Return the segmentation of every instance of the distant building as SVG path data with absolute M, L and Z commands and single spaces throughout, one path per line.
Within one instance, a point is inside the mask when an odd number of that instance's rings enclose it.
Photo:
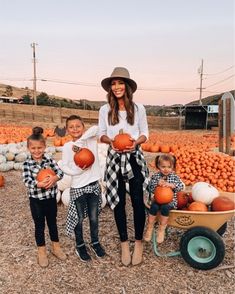
M 22 103 L 22 99 L 21 98 L 13 97 L 0 96 L 0 103 L 16 103 L 14 104 Z

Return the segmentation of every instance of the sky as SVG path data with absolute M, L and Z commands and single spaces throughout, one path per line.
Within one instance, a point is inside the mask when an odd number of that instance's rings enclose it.
M 38 44 L 36 48 L 36 57 L 37 91 L 43 91 L 49 94 L 72 99 L 106 100 L 106 93 L 100 85 L 102 79 L 109 77 L 114 67 L 121 66 L 126 67 L 129 71 L 132 79 L 136 81 L 138 89 L 134 96 L 135 101 L 143 104 L 162 105 L 183 104 L 199 98 L 200 77 L 198 70 L 203 59 L 203 76 L 202 85 L 203 89 L 202 98 L 212 95 L 231 90 L 235 88 L 234 69 L 235 0 L 121 0 L 117 1 L 109 0 L 92 1 L 88 0 L 42 0 L 38 1 L 26 0 L 0 0 L 1 9 L 0 26 L 0 83 L 9 84 L 15 86 L 33 88 L 32 80 L 33 76 L 32 49 L 30 44 L 34 42 Z

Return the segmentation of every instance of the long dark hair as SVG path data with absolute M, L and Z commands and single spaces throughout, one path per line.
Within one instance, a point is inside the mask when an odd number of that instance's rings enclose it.
M 27 145 L 28 147 L 31 140 L 34 141 L 40 141 L 44 143 L 45 145 L 46 143 L 46 141 L 42 134 L 43 134 L 43 128 L 41 127 L 35 127 L 32 129 L 32 133 L 27 139 Z
M 123 81 L 125 84 L 125 86 L 124 103 L 127 114 L 127 122 L 131 125 L 135 124 L 134 123 L 134 109 L 135 105 L 133 101 L 133 93 L 131 88 L 123 79 Z M 119 123 L 119 118 L 118 114 L 119 110 L 118 101 L 114 94 L 113 93 L 110 85 L 110 88 L 107 95 L 107 99 L 110 106 L 110 109 L 108 115 L 108 121 L 110 125 L 115 125 Z

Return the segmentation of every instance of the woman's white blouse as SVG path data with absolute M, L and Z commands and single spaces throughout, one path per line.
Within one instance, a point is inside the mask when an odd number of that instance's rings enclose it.
M 148 137 L 148 127 L 146 113 L 145 109 L 143 105 L 138 103 L 135 103 L 135 116 L 134 123 L 135 124 L 131 125 L 127 122 L 126 115 L 127 117 L 126 111 L 119 111 L 119 123 L 115 125 L 109 125 L 108 120 L 108 113 L 110 109 L 110 108 L 109 104 L 106 104 L 101 107 L 99 111 L 99 138 L 100 138 L 104 135 L 108 136 L 110 139 L 114 139 L 114 137 L 118 134 L 120 129 L 123 129 L 124 133 L 126 133 L 130 134 L 132 138 L 136 140 L 142 135 L 146 136 L 147 139 Z

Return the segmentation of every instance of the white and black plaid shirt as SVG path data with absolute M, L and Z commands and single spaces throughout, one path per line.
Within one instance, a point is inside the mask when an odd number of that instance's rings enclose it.
M 57 176 L 58 176 L 60 180 L 64 175 L 62 171 L 58 166 L 55 160 L 49 157 L 48 155 L 44 154 L 41 162 L 38 162 L 34 160 L 31 156 L 23 163 L 23 181 L 25 185 L 27 188 L 28 196 L 34 198 L 36 198 L 42 200 L 46 199 L 55 198 L 58 192 L 57 184 L 56 184 L 51 188 L 50 189 L 38 188 L 37 185 L 38 181 L 36 179 L 38 173 L 41 169 L 50 168 L 55 172 Z
M 119 153 L 115 151 L 109 146 L 106 162 L 106 168 L 104 178 L 106 185 L 106 192 L 107 202 L 113 210 L 120 200 L 117 192 L 118 190 L 118 175 L 120 170 L 123 177 L 127 184 L 129 180 L 134 177 L 134 175 L 130 163 L 130 159 L 131 153 L 129 152 L 123 153 Z M 137 147 L 136 151 L 134 151 L 134 155 L 136 158 L 137 163 L 141 168 L 141 172 L 144 178 L 143 187 L 143 191 L 145 191 L 149 183 L 149 172 L 144 156 L 140 147 Z
M 178 192 L 184 189 L 184 184 L 179 177 L 174 173 L 173 172 L 166 176 L 161 173 L 162 172 L 158 172 L 152 175 L 148 189 L 150 193 L 150 196 L 154 193 L 155 189 L 158 185 L 160 179 L 164 179 L 166 182 L 171 183 L 175 185 L 175 186 L 174 190 L 173 188 L 174 196 L 173 200 L 171 204 L 175 207 L 177 206 L 177 192 Z

